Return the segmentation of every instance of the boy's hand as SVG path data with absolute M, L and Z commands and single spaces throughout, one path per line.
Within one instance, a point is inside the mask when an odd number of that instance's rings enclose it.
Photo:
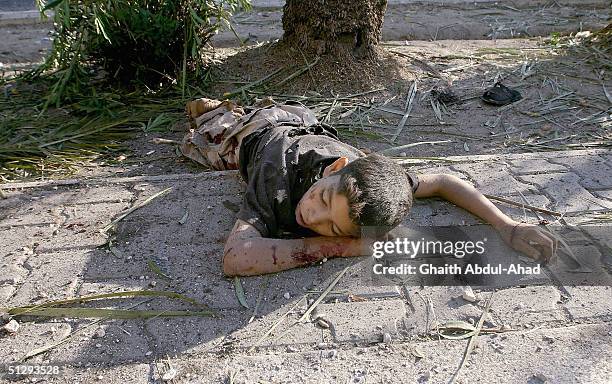
M 555 256 L 557 248 L 557 244 L 556 240 L 547 234 L 535 225 L 531 224 L 515 222 L 504 226 L 500 230 L 500 234 L 505 242 L 514 249 L 536 260 L 546 263 L 550 261 Z

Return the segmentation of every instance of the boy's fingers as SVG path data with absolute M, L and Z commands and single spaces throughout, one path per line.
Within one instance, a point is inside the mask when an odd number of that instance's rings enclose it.
M 538 248 L 542 257 L 544 262 L 549 262 L 552 257 L 554 253 L 555 247 L 555 242 L 551 238 L 544 234 L 541 231 L 538 235 L 538 240 L 534 246 L 534 247 Z
M 540 258 L 541 254 L 540 253 L 537 249 L 533 247 L 526 242 L 524 241 L 519 241 L 516 245 L 515 249 L 525 254 L 531 258 L 535 260 L 541 259 Z

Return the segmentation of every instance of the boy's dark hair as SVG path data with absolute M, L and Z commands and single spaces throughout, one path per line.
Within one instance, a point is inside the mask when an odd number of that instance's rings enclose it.
M 355 160 L 338 172 L 341 177 L 338 191 L 346 196 L 349 202 L 349 213 L 353 223 L 361 227 L 376 227 L 389 230 L 400 224 L 412 206 L 413 198 L 412 188 L 408 176 L 403 168 L 393 160 L 378 154 L 372 154 Z

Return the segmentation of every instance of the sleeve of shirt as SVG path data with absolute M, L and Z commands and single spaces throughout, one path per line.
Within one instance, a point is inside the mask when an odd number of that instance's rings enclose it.
M 269 237 L 269 232 L 267 227 L 261 218 L 260 214 L 256 210 L 249 206 L 248 202 L 245 200 L 240 210 L 237 215 L 237 218 L 246 222 L 256 228 L 262 237 Z
M 412 189 L 413 194 L 414 193 L 417 191 L 419 184 L 419 180 L 418 175 L 410 171 L 406 171 L 406 174 L 407 176 Z
M 283 210 L 282 203 L 288 199 L 285 192 L 286 190 L 284 173 L 280 169 L 278 160 L 275 163 L 276 158 L 266 158 L 264 153 L 263 158 L 258 161 L 250 168 L 249 175 L 250 179 L 247 184 L 243 199 L 242 207 L 238 213 L 237 217 L 242 220 L 247 222 L 255 227 L 263 237 L 277 237 L 279 230 L 279 216 L 282 216 Z
M 265 184 L 259 179 L 260 175 L 257 169 L 252 178 L 247 185 L 243 198 L 242 206 L 236 217 L 252 225 L 258 230 L 262 237 L 269 237 L 271 233 L 268 223 L 275 224 L 275 219 L 273 209 L 268 198 L 267 192 L 265 189 Z

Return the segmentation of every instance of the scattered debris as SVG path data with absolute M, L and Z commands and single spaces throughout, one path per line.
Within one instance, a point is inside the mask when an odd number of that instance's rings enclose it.
M 178 221 L 180 225 L 184 225 L 186 222 L 189 215 L 189 213 L 188 209 L 186 209 L 184 214 L 179 221 Z
M 306 296 L 303 296 L 301 299 L 297 300 L 293 306 L 278 319 L 276 323 L 271 326 L 257 341 L 248 351 L 251 352 L 277 328 L 285 319 L 288 315 L 294 311 Z
M 522 208 L 526 208 L 536 212 L 545 213 L 551 215 L 560 217 L 564 215 L 561 213 L 533 206 L 526 204 L 516 202 L 508 199 L 493 195 L 488 194 L 484 194 L 484 196 L 491 200 L 499 201 L 504 203 Z
M 344 275 L 352 265 L 352 264 L 343 269 L 330 284 L 321 294 L 310 306 L 307 310 L 300 318 L 296 323 L 302 322 L 307 319 L 308 319 L 311 313 L 317 306 L 329 293 L 336 285 L 338 282 Z
M 119 292 L 79 297 L 71 299 L 57 300 L 35 305 L 8 308 L 2 309 L 11 315 L 18 316 L 53 317 L 123 319 L 135 319 L 161 317 L 200 316 L 213 317 L 218 315 L 205 305 L 193 299 L 174 292 L 160 291 L 126 291 L 124 292 Z M 190 303 L 200 308 L 200 311 L 178 311 L 156 310 L 140 310 L 118 309 L 76 307 L 57 308 L 61 305 L 80 303 L 105 299 L 114 299 L 126 297 L 141 297 L 139 296 L 152 297 L 165 297 L 180 300 Z
M 258 313 L 264 294 L 268 287 L 269 283 L 269 275 L 266 275 L 261 285 L 256 302 L 253 312 L 253 313 L 248 322 L 249 323 L 250 323 L 254 320 Z
M 162 376 L 161 379 L 166 382 L 169 381 L 173 380 L 177 376 L 178 372 L 177 370 L 173 368 L 169 368 Z
M 475 332 L 476 327 L 468 322 L 456 320 L 452 320 L 444 323 L 438 327 L 438 334 L 442 337 L 446 339 L 457 340 L 465 339 L 473 336 Z
M 13 334 L 17 333 L 20 327 L 19 323 L 16 320 L 12 319 L 7 324 L 3 325 L 0 329 L 10 334 Z
M 405 108 L 405 112 L 400 122 L 397 127 L 397 129 L 391 140 L 393 144 L 402 131 L 412 110 L 413 102 L 417 92 L 417 86 L 418 82 L 416 79 L 412 84 L 409 90 L 406 104 Z
M 105 330 L 101 327 L 99 327 L 94 333 L 92 337 L 95 339 L 99 338 L 103 338 L 106 334 Z
M 316 324 L 320 327 L 325 329 L 329 329 L 330 327 L 331 326 L 329 321 L 325 318 L 321 316 L 316 319 Z
M 250 308 L 246 299 L 244 291 L 239 277 L 235 276 L 237 277 L 234 277 L 234 284 L 236 296 L 239 302 L 244 308 L 249 309 L 251 309 Z
M 450 88 L 437 88 L 437 87 L 431 90 L 431 97 L 434 98 L 439 102 L 446 104 L 451 104 L 456 103 L 460 100 Z
M 382 341 L 384 344 L 388 344 L 392 343 L 392 336 L 388 333 L 383 333 L 382 337 Z
M 550 344 L 554 343 L 555 339 L 552 337 L 547 335 L 543 335 L 542 338 L 542 340 L 548 342 Z
M 459 376 L 460 373 L 464 366 L 466 365 L 468 358 L 474 349 L 477 341 L 477 338 L 482 328 L 485 319 L 488 314 L 491 307 L 493 294 L 491 294 L 486 303 L 485 307 L 477 324 L 472 334 L 467 346 L 460 365 L 455 372 L 449 381 L 449 384 L 453 384 Z
M 420 359 L 425 357 L 424 353 L 421 350 L 418 346 L 413 346 L 411 349 L 411 354 L 417 358 Z
M 157 263 L 152 259 L 149 259 L 147 263 L 148 266 L 150 270 L 160 277 L 167 280 L 172 280 L 172 279 L 168 274 L 164 273 Z M 151 283 L 156 283 L 150 286 L 154 287 L 157 283 L 153 282 Z M 142 276 L 140 276 L 144 278 L 140 280 L 142 280 L 145 278 Z
M 474 303 L 479 301 L 479 299 L 470 286 L 467 286 L 463 288 L 462 298 L 467 301 L 471 303 Z
M 161 191 L 156 193 L 148 198 L 142 202 L 136 204 L 121 214 L 115 219 L 110 223 L 101 229 L 100 230 L 101 234 L 106 234 L 110 230 L 120 221 L 136 210 L 141 208 L 147 205 L 151 202 L 157 198 L 165 195 L 172 191 L 172 186 Z
M 539 382 L 540 384 L 545 383 L 549 380 L 548 379 L 543 373 L 537 373 L 533 375 L 533 378 Z

